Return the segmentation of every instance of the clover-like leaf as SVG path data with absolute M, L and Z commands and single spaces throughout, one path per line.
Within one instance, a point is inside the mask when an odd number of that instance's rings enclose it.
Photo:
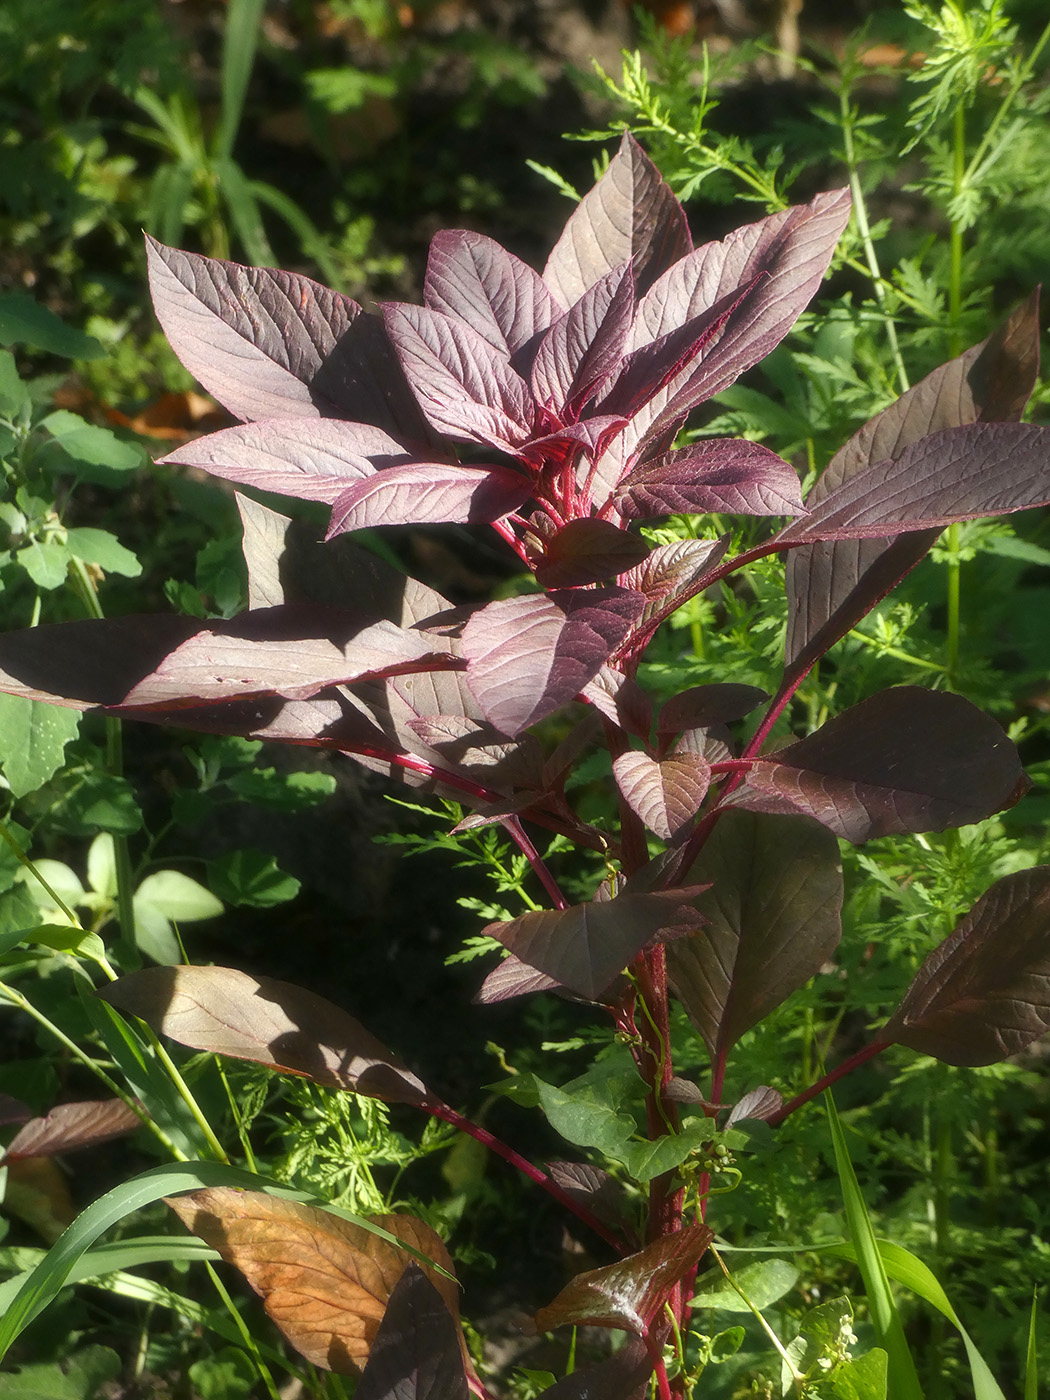
M 351 1016 L 315 994 L 291 984 L 265 977 L 255 978 L 231 968 L 180 966 L 151 968 L 129 974 L 96 992 L 99 997 L 124 1012 L 139 1016 L 156 1031 L 194 1049 L 258 1063 L 330 1086 L 389 1101 L 423 1105 L 434 1101 L 423 1083 Z
M 977 1066 L 995 1063 L 1021 1052 L 1050 1028 L 1050 867 L 1044 866 L 1016 872 L 996 881 L 948 937 L 928 955 L 892 1018 L 878 1035 L 879 1042 L 895 1042 L 953 1065 Z
M 379 1234 L 317 1208 L 251 1191 L 211 1187 L 167 1200 L 184 1224 L 242 1273 L 290 1344 L 316 1366 L 342 1374 L 357 1375 L 366 1364 L 392 1292 L 414 1256 Z M 380 1215 L 370 1223 L 414 1249 L 445 1271 L 445 1275 L 425 1264 L 422 1270 L 437 1290 L 449 1312 L 458 1320 L 458 1291 L 447 1250 L 432 1228 L 410 1216 Z

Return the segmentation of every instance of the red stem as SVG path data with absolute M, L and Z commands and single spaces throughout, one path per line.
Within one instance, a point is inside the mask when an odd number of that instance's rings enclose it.
M 512 815 L 502 819 L 502 825 L 519 847 L 528 860 L 533 870 L 559 910 L 564 910 L 569 906 L 560 889 L 516 815 Z
M 856 1053 L 786 1104 L 767 1120 L 771 1126 L 776 1127 L 791 1114 L 817 1096 L 825 1089 L 883 1051 L 892 1042 L 875 1040 Z
M 644 1338 L 646 1349 L 653 1366 L 655 1376 L 657 1381 L 659 1400 L 674 1400 L 663 1359 L 661 1344 L 647 1332 Z
M 623 1241 L 585 1207 L 574 1199 L 546 1174 L 513 1149 L 485 1129 L 459 1114 L 446 1104 L 438 1102 L 421 1105 L 426 1111 L 469 1135 L 511 1164 L 563 1205 L 605 1240 L 622 1256 L 624 1252 Z

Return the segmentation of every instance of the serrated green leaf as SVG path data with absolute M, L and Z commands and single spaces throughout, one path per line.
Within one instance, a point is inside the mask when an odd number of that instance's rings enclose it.
M 135 554 L 126 548 L 108 531 L 86 527 L 67 530 L 66 543 L 71 554 L 86 563 L 93 564 L 107 572 L 133 578 L 141 574 L 142 566 Z
M 42 786 L 62 765 L 66 746 L 78 733 L 80 716 L 77 710 L 11 695 L 0 695 L 0 764 L 14 797 L 20 798 Z

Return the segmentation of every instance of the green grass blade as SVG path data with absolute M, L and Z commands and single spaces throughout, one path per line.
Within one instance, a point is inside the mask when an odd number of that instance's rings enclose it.
M 266 236 L 259 207 L 250 183 L 234 160 L 227 157 L 216 157 L 212 164 L 222 196 L 228 208 L 232 225 L 250 260 L 255 266 L 275 266 L 276 259 Z
M 272 209 L 298 237 L 305 253 L 314 259 L 327 283 L 337 290 L 342 275 L 323 236 L 306 214 L 293 200 L 266 182 L 253 180 L 250 187 L 257 200 Z
M 1026 1355 L 1024 1387 L 1024 1400 L 1038 1400 L 1038 1364 L 1037 1345 L 1038 1287 L 1033 1292 L 1033 1298 Z
M 897 1400 L 923 1400 L 923 1393 L 903 1329 L 865 1203 L 849 1156 L 845 1138 L 832 1096 L 828 1090 L 825 1099 L 848 1229 L 864 1284 L 877 1340 L 888 1356 L 888 1392 Z
M 231 155 L 240 123 L 257 47 L 265 0 L 230 0 L 224 32 L 221 72 L 221 108 L 219 125 L 216 132 L 213 153 L 216 158 L 226 158 Z

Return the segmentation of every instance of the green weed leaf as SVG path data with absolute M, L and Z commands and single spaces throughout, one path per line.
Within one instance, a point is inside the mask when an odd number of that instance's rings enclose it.
M 78 734 L 80 717 L 75 710 L 17 696 L 0 695 L 0 765 L 13 795 L 20 798 L 42 786 L 63 764 L 66 745 Z

